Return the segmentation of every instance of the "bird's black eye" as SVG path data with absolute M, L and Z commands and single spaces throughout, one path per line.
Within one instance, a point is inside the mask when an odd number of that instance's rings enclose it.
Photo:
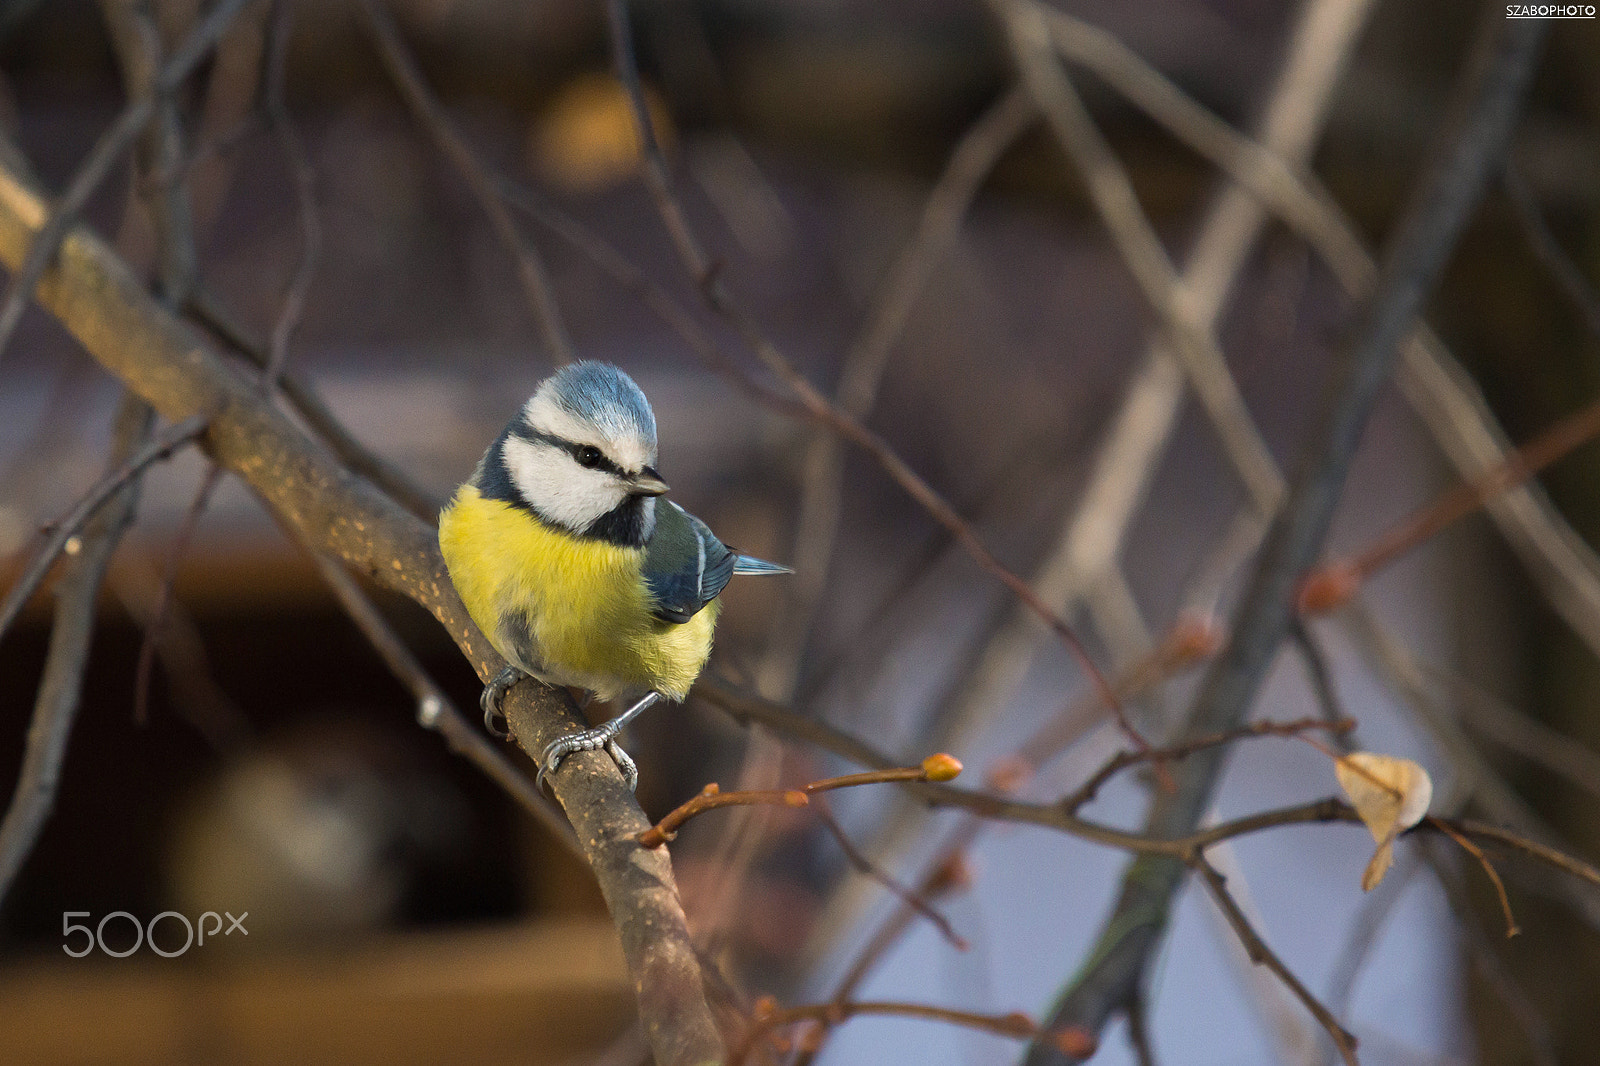
M 581 466 L 588 468 L 594 468 L 600 465 L 603 459 L 601 451 L 593 445 L 581 445 L 574 449 L 573 456 Z

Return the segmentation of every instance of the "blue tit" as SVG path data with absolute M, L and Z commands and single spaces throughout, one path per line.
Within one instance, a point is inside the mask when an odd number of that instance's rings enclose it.
M 669 488 L 657 472 L 656 420 L 643 393 L 628 375 L 611 364 L 578 361 L 546 379 L 494 442 L 439 519 L 439 541 L 450 576 L 472 618 L 509 664 L 482 694 L 486 725 L 494 733 L 502 694 L 526 674 L 552 685 L 586 688 L 602 699 L 633 698 L 627 711 L 595 728 L 557 739 L 540 757 L 540 781 L 570 753 L 605 748 L 634 788 L 638 770 L 615 740 L 622 727 L 660 698 L 682 702 L 709 657 L 720 594 L 733 574 L 786 573 L 788 568 L 741 555 L 724 545 L 703 522 L 663 496 Z

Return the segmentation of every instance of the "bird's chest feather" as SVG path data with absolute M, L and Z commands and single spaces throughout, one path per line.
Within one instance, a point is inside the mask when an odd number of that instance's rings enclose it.
M 676 689 L 686 690 L 709 654 L 713 610 L 679 627 L 653 618 L 653 601 L 641 573 L 643 551 L 562 534 L 505 502 L 485 499 L 467 486 L 441 518 L 439 540 L 453 579 L 475 621 L 508 658 L 515 658 L 506 644 L 520 628 L 529 637 L 537 673 L 559 683 L 581 685 L 608 696 L 641 688 L 658 688 L 679 699 Z

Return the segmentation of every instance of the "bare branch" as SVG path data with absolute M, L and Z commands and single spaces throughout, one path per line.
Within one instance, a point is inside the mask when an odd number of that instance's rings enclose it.
M 382 0 L 360 0 L 383 62 L 412 112 L 464 180 L 488 218 L 498 238 L 516 260 L 519 277 L 543 337 L 548 356 L 554 364 L 568 363 L 575 358 L 544 264 L 534 248 L 519 231 L 506 208 L 493 179 L 453 127 L 436 97 L 432 94 Z
M 472 622 L 449 580 L 433 531 L 365 481 L 339 465 L 261 397 L 258 386 L 224 364 L 206 343 L 151 299 L 116 256 L 88 231 L 74 226 L 62 242 L 59 259 L 41 275 L 37 298 L 78 338 L 90 355 L 169 418 L 186 419 L 202 411 L 214 412 L 204 441 L 209 457 L 247 483 L 274 513 L 309 545 L 338 556 L 386 586 L 416 600 L 444 625 L 482 679 L 494 676 L 504 664 Z M 609 757 L 572 755 L 572 767 L 555 784 L 619 928 L 624 954 L 641 994 L 640 1011 L 659 1061 L 676 1066 L 716 1059 L 722 1050 L 705 1001 L 700 972 L 666 854 L 641 852 L 632 837 L 648 825 Z M 506 697 L 515 739 L 527 750 L 540 753 L 551 740 L 582 727 L 569 699 L 545 686 L 525 682 Z M 0 260 L 15 270 L 49 215 L 42 198 L 9 169 L 0 169 Z
M 1411 333 L 1418 313 L 1503 152 L 1548 26 L 1495 18 L 1493 51 L 1464 75 L 1460 108 L 1447 128 L 1442 150 L 1415 189 L 1386 252 L 1376 287 L 1331 384 L 1329 406 L 1310 437 L 1283 508 L 1266 535 L 1254 573 L 1234 615 L 1231 642 L 1202 678 L 1189 719 L 1189 729 L 1207 732 L 1231 728 L 1243 717 L 1294 616 L 1294 600 L 1300 576 L 1314 563 L 1367 416 L 1395 358 L 1398 344 Z M 1116 931 L 1059 1005 L 1055 1021 L 1080 1023 L 1096 1031 L 1139 985 L 1151 953 L 1164 936 L 1169 903 L 1184 874 L 1180 862 L 1144 857 L 1126 875 L 1108 928 Z M 1227 749 L 1202 751 L 1179 768 L 1177 792 L 1157 796 L 1145 823 L 1148 834 L 1169 839 L 1191 830 L 1209 804 Z M 1040 1066 L 1050 1058 L 1039 1048 L 1029 1066 Z
M 34 846 L 51 811 L 81 693 L 95 619 L 95 605 L 111 556 L 135 514 L 139 484 L 136 473 L 117 479 L 111 498 L 87 523 L 75 553 L 56 589 L 56 615 L 15 791 L 0 828 L 0 902 L 4 900 Z M 153 418 L 150 407 L 130 394 L 123 401 L 117 417 L 111 462 L 114 476 L 137 457 L 139 441 L 147 435 Z
M 1267 737 L 1297 737 L 1314 730 L 1326 730 L 1338 737 L 1356 728 L 1355 720 L 1347 718 L 1309 718 L 1285 722 L 1259 721 L 1191 740 L 1142 752 L 1121 751 L 1112 757 L 1091 775 L 1084 784 L 1060 800 L 1060 806 L 1070 812 L 1075 812 L 1094 799 L 1101 787 L 1122 770 L 1141 763 L 1179 761 L 1199 751 L 1232 743 L 1241 739 Z
M 0 635 L 8 630 L 23 607 L 44 580 L 55 560 L 102 505 L 152 463 L 167 458 L 173 451 L 198 437 L 207 427 L 207 418 L 197 415 L 167 428 L 154 436 L 123 463 L 96 483 L 64 517 L 52 523 L 48 537 L 37 549 L 18 580 L 0 603 Z
M 220 0 L 161 69 L 152 94 L 131 101 L 108 130 L 100 138 L 46 218 L 41 219 L 24 256 L 13 269 L 0 310 L 0 353 L 8 346 L 29 297 L 56 255 L 83 205 L 107 177 L 122 154 L 146 126 L 163 97 L 182 83 L 222 36 L 235 16 L 253 0 Z
M 1298 979 L 1257 934 L 1227 889 L 1225 880 L 1203 856 L 1197 856 L 1193 865 L 1201 875 L 1203 882 L 1245 948 L 1252 962 L 1270 969 L 1306 1007 L 1323 1027 L 1334 1042 L 1347 1066 L 1357 1066 L 1356 1038 L 1341 1026 L 1338 1021 L 1328 1010 Z
M 1034 100 L 1088 188 L 1095 207 L 1147 302 L 1159 317 L 1174 350 L 1257 509 L 1267 515 L 1274 510 L 1283 492 L 1283 479 L 1253 422 L 1206 320 L 1191 310 L 1180 280 L 1137 199 L 1128 176 L 1086 110 L 1054 54 L 1045 15 L 1034 0 L 990 0 L 1006 30 L 1013 57 Z
M 950 503 L 908 465 L 886 441 L 817 390 L 761 332 L 753 320 L 733 303 L 714 265 L 691 228 L 674 194 L 640 83 L 624 0 L 608 0 L 607 8 L 616 68 L 632 103 L 635 121 L 645 148 L 644 179 L 686 270 L 698 285 L 709 305 L 733 324 L 750 350 L 787 386 L 811 416 L 867 452 L 894 481 L 937 522 L 947 530 L 980 567 L 1000 581 L 1058 637 L 1086 671 L 1132 741 L 1141 745 L 1147 744 L 1127 720 L 1114 690 L 1068 623 L 1046 605 L 1024 581 L 999 561 Z
M 416 702 L 417 723 L 442 735 L 452 750 L 469 760 L 506 792 L 568 850 L 581 859 L 582 853 L 568 823 L 538 789 L 477 726 L 468 720 L 438 686 L 350 574 L 338 562 L 320 553 L 312 553 L 313 561 L 349 617 L 363 633 L 396 678 L 406 687 Z
M 388 494 L 419 519 L 432 523 L 439 512 L 439 503 L 423 490 L 404 472 L 357 440 L 311 388 L 295 375 L 281 374 L 277 380 L 278 386 L 297 413 L 347 467 Z M 186 310 L 208 329 L 264 371 L 270 359 L 268 342 L 254 334 L 237 319 L 211 290 L 200 287 L 193 293 Z

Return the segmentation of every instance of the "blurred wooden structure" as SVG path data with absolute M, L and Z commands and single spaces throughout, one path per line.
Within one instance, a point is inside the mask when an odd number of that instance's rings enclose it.
M 0 1061 L 11 1063 L 175 1064 L 180 1063 L 559 1063 L 595 1051 L 629 1022 L 633 997 L 610 922 L 602 917 L 397 936 L 354 948 L 288 952 L 220 941 L 168 961 L 144 951 L 124 961 L 100 957 L 19 962 L 0 971 Z

